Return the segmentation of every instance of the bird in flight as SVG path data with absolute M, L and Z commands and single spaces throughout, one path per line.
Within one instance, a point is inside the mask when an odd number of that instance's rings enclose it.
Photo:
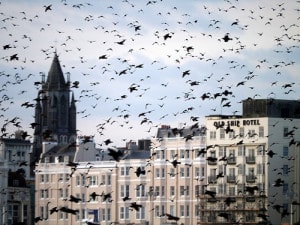
M 44 5 L 45 11 L 46 12 L 52 10 L 52 4 L 48 5 Z

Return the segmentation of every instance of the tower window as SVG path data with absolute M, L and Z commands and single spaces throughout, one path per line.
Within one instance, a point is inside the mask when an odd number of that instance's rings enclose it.
M 60 138 L 60 142 L 63 143 L 67 143 L 67 136 L 65 135 L 61 135 Z

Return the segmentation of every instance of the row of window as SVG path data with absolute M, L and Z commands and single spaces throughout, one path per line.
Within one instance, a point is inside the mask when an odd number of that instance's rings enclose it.
M 156 150 L 155 153 L 155 159 L 165 160 L 166 158 L 166 153 L 168 152 L 170 158 L 172 159 L 176 158 L 185 159 L 190 159 L 191 157 L 195 158 L 204 157 L 203 155 L 199 155 L 198 153 L 200 150 L 200 148 L 196 148 L 194 149 L 183 149 L 177 150 L 171 149 L 173 150 L 167 150 L 167 151 L 163 149 L 161 150 Z M 195 155 L 192 155 L 193 154 Z
M 9 161 L 13 160 L 11 159 L 16 159 L 18 157 L 19 160 L 23 160 L 21 159 L 25 160 L 26 158 L 26 153 L 27 155 L 29 151 L 29 147 L 28 149 L 28 152 L 23 151 L 19 151 L 15 152 L 15 151 L 6 150 L 4 153 L 4 159 L 8 160 Z M 29 159 L 29 154 L 28 157 Z
M 77 175 L 76 178 L 76 186 L 90 186 L 107 185 L 111 185 L 112 183 L 111 175 L 109 174 L 107 175 L 101 175 L 99 181 L 99 177 L 96 175 L 87 176 L 81 175 Z
M 111 208 L 103 208 L 101 209 L 82 209 L 77 211 L 76 216 L 76 221 L 78 221 L 92 218 L 94 222 L 107 221 L 111 221 Z M 212 221 L 216 221 L 217 217 L 216 212 L 211 212 L 205 216 L 204 211 L 199 210 L 199 206 L 195 205 L 196 218 L 197 217 L 205 218 Z M 119 218 L 122 220 L 130 219 L 130 215 L 132 211 L 130 207 L 126 206 L 125 207 L 121 206 L 119 209 Z M 179 205 L 179 217 L 190 217 L 190 205 Z M 154 208 L 154 215 L 159 218 L 166 213 L 165 205 L 156 205 Z M 135 213 L 135 218 L 138 220 L 142 220 L 146 219 L 146 211 L 145 207 L 141 207 L 138 211 L 134 211 Z M 45 219 L 49 217 L 49 211 L 48 206 L 40 206 L 40 217 Z M 60 211 L 58 213 L 58 218 L 62 220 L 69 218 L 68 213 Z M 255 221 L 255 214 L 252 212 L 248 212 L 245 216 L 247 217 L 247 221 Z M 176 215 L 176 205 L 169 205 L 169 214 Z M 225 203 L 221 202 L 217 204 L 217 208 L 222 209 L 226 209 Z M 288 210 L 288 204 L 283 204 L 283 209 Z M 238 203 L 237 208 L 244 208 L 244 206 Z
M 147 189 L 146 191 L 146 185 L 142 184 L 138 185 L 136 185 L 135 192 L 136 197 L 142 197 L 153 196 L 164 197 L 165 195 L 165 190 L 166 186 L 153 186 L 155 187 L 150 186 L 148 191 Z M 122 198 L 131 196 L 130 195 L 130 185 L 121 185 L 120 188 L 120 197 Z M 174 186 L 170 186 L 171 196 L 175 195 L 175 188 Z
M 190 205 L 179 205 L 179 217 L 190 217 Z M 165 206 L 163 205 L 157 205 L 154 207 L 155 215 L 156 217 L 160 217 L 166 213 Z M 169 212 L 170 215 L 176 215 L 176 206 L 174 205 L 170 205 Z
M 219 129 L 219 139 L 221 139 L 222 140 L 226 138 L 226 134 L 228 134 L 228 138 L 230 139 L 241 138 L 264 138 L 265 136 L 264 126 L 259 126 L 258 129 L 258 133 L 253 129 L 249 129 L 247 133 L 245 133 L 245 129 L 244 127 L 240 127 L 239 129 L 239 133 L 237 134 L 236 135 L 235 130 L 230 130 L 230 131 L 226 133 L 226 129 L 222 128 Z M 217 139 L 217 132 L 216 130 L 212 130 L 209 134 L 209 139 L 213 140 Z M 287 138 L 289 137 L 289 129 L 288 127 L 284 127 L 283 130 L 282 137 Z
M 76 217 L 76 221 L 78 221 L 92 218 L 94 223 L 95 222 L 106 221 L 110 221 L 111 219 L 111 209 L 109 208 L 105 208 L 101 209 L 85 209 L 77 210 Z M 129 206 L 124 206 L 126 207 L 121 206 L 120 208 L 119 206 L 119 216 L 120 220 L 123 220 L 130 219 L 130 215 L 133 211 L 132 210 Z M 180 205 L 179 208 L 179 216 L 182 217 L 190 217 L 190 205 Z M 135 215 L 136 220 L 142 220 L 146 219 L 146 209 L 145 207 L 141 207 L 138 211 L 134 211 Z M 154 207 L 154 212 L 156 217 L 160 217 L 166 213 L 165 206 L 163 205 L 158 206 L 158 205 Z M 46 219 L 49 217 L 49 211 L 48 206 L 41 206 L 40 209 L 40 217 Z M 62 211 L 58 211 L 58 218 L 62 220 L 65 219 L 69 219 L 69 214 Z M 176 209 L 175 205 L 171 205 L 169 209 L 169 214 L 174 215 L 176 215 Z
M 120 207 L 119 210 L 119 218 L 122 220 L 129 219 L 131 208 L 129 207 Z M 135 211 L 136 219 L 140 220 L 145 219 L 146 214 L 145 209 L 145 207 L 140 207 L 138 211 Z
M 256 166 L 256 172 L 254 166 L 249 166 L 248 168 L 246 164 L 239 164 L 234 167 L 225 168 L 229 166 L 223 165 L 218 165 L 218 167 L 216 168 L 210 168 L 209 172 L 210 172 L 208 176 L 215 176 L 222 173 L 222 175 L 232 176 L 239 175 L 246 175 L 246 169 L 248 175 L 261 175 L 265 174 L 265 164 L 263 163 L 257 163 Z M 237 170 L 237 174 L 236 172 Z
M 99 177 L 95 175 L 92 175 L 87 177 L 79 175 L 77 175 L 76 178 L 76 186 L 84 186 L 88 185 L 92 186 L 101 185 L 111 185 L 112 180 L 111 179 L 111 175 L 101 175 L 101 181 L 99 184 Z M 169 177 L 175 177 L 176 173 L 176 169 L 174 168 L 170 168 L 170 172 L 166 173 L 166 169 L 164 168 L 155 168 L 155 178 L 165 178 L 167 173 L 171 176 Z M 191 169 L 192 168 L 187 165 L 184 167 L 180 167 L 179 169 L 179 173 L 180 177 L 190 177 Z M 205 168 L 204 166 L 202 167 L 195 167 L 195 177 L 201 177 L 205 176 Z M 121 167 L 120 171 L 120 175 L 123 176 L 127 176 L 131 175 L 129 173 L 130 167 L 126 166 L 125 167 Z M 47 174 L 42 174 L 41 177 L 41 182 L 49 182 L 49 175 Z M 61 174 L 59 179 L 60 181 L 64 180 L 63 175 L 64 174 Z M 144 176 L 143 174 L 140 176 Z M 142 170 L 144 170 L 143 167 Z
M 257 137 L 262 138 L 264 137 L 264 127 L 262 126 L 260 126 L 258 130 L 258 134 L 254 129 L 249 129 L 247 133 L 245 133 L 245 129 L 244 127 L 240 127 L 239 129 L 239 133 L 237 134 L 236 135 L 235 130 L 230 130 L 229 132 L 226 133 L 226 129 L 222 128 L 219 129 L 219 139 L 225 139 L 226 135 L 228 133 L 228 138 L 231 139 L 240 138 L 244 138 L 248 137 L 249 138 L 253 138 Z M 211 130 L 210 133 L 209 137 L 212 141 L 213 140 L 217 139 L 217 131 L 215 130 Z
M 55 174 L 51 174 L 51 178 L 50 179 L 50 174 L 40 174 L 40 183 L 45 183 L 54 182 L 52 181 L 56 182 L 55 178 L 56 179 L 57 179 L 57 175 Z M 58 179 L 57 181 L 60 182 L 68 182 L 70 178 L 70 174 L 60 173 L 58 175 Z
M 84 186 L 88 185 L 92 186 L 99 185 L 111 185 L 112 180 L 111 179 L 111 175 L 109 174 L 107 175 L 101 175 L 100 179 L 101 179 L 99 183 L 99 179 L 98 176 L 94 175 L 88 176 L 81 175 L 77 175 L 75 179 L 76 179 L 76 186 Z M 68 174 L 60 173 L 58 176 L 58 182 L 68 182 L 70 178 L 70 175 Z M 41 174 L 40 177 L 40 183 L 47 183 L 51 182 L 49 178 L 50 178 L 50 175 L 48 174 Z M 56 173 L 51 175 L 51 180 L 57 179 Z
M 165 178 L 166 176 L 166 169 L 164 168 L 155 168 L 155 178 Z M 190 172 L 191 168 L 186 166 L 184 167 L 179 168 L 180 172 L 179 170 L 180 177 L 190 177 Z M 204 166 L 202 167 L 195 167 L 195 176 L 197 177 L 201 176 L 205 176 L 205 170 Z M 127 166 L 123 167 L 121 167 L 120 172 L 120 176 L 129 176 L 130 174 L 129 172 L 131 167 Z M 167 173 L 172 177 L 176 177 L 174 176 L 177 175 L 175 171 L 175 168 L 170 168 L 170 172 Z M 141 167 L 141 170 L 145 170 L 144 167 Z M 140 176 L 144 176 L 143 174 Z
M 143 185 L 136 185 L 135 190 L 135 197 L 147 197 L 147 196 L 152 194 L 152 196 L 159 197 L 165 197 L 166 192 L 165 188 L 167 187 L 165 186 L 159 186 L 149 187 L 149 190 L 146 189 L 146 185 L 142 184 Z M 121 185 L 120 188 L 120 196 L 121 198 L 130 197 L 130 189 L 133 188 L 129 185 Z M 180 195 L 183 196 L 189 196 L 190 194 L 190 188 L 187 184 L 186 186 L 182 185 L 180 186 L 179 187 Z M 67 199 L 71 196 L 69 196 L 69 191 L 66 187 L 65 189 L 58 189 L 58 197 L 61 198 Z M 49 190 L 47 189 L 41 189 L 40 192 L 40 198 L 49 198 Z M 81 193 L 81 194 L 77 193 L 75 197 L 81 199 L 81 203 L 86 201 L 86 197 L 85 193 Z M 170 196 L 174 196 L 176 195 L 175 190 L 175 186 L 170 186 Z M 95 196 L 97 197 L 93 200 L 93 199 L 89 197 L 88 201 L 95 201 L 97 202 L 101 196 Z
M 236 167 L 238 168 L 232 167 L 226 169 L 226 165 L 218 165 L 218 168 L 210 168 L 209 172 L 210 172 L 208 176 L 217 176 L 217 174 L 221 174 L 225 176 L 225 175 L 230 176 L 235 176 L 237 170 L 237 175 L 243 175 L 243 176 L 247 174 L 247 175 L 264 175 L 265 173 L 265 169 L 266 167 L 264 163 L 257 163 L 256 166 L 256 171 L 254 166 L 250 166 L 248 167 L 244 164 L 238 164 Z M 291 171 L 291 167 L 288 166 L 290 165 L 284 164 L 281 169 L 281 170 L 277 171 L 280 175 L 287 176 L 288 176 L 290 171 Z M 247 173 L 246 172 L 247 169 Z
M 233 148 L 229 148 L 225 146 L 219 146 L 218 150 L 211 150 L 210 152 L 210 156 L 215 157 L 222 157 L 227 156 L 227 159 L 230 159 L 236 157 L 234 156 L 247 156 L 252 157 L 266 154 L 265 146 L 264 145 L 260 145 L 255 147 L 247 147 L 240 145 L 237 150 Z M 287 146 L 283 146 L 282 151 L 282 156 L 287 157 L 289 154 L 289 147 Z M 236 154 L 237 151 L 237 155 Z
M 265 155 L 266 151 L 265 150 L 265 146 L 263 145 L 256 146 L 255 148 L 251 148 L 249 149 L 242 145 L 240 145 L 237 150 L 237 154 L 236 153 L 236 149 L 232 148 L 228 148 L 224 146 L 222 146 L 218 147 L 218 156 L 221 157 L 228 155 L 226 156 L 231 156 L 233 157 L 237 155 L 237 156 L 245 156 L 246 154 L 250 156 L 261 155 Z M 166 158 L 166 153 L 167 151 L 170 155 L 171 160 L 172 159 L 176 158 L 185 159 L 191 159 L 190 150 L 180 150 L 180 152 L 179 157 L 176 153 L 175 155 L 176 150 L 167 150 L 169 151 L 161 150 L 156 150 L 156 159 L 160 159 L 165 160 Z M 194 152 L 195 156 L 195 158 L 204 157 L 203 154 L 199 154 L 200 149 L 195 149 L 191 152 Z M 282 150 L 283 156 L 288 156 L 288 152 L 289 152 L 288 146 L 284 146 Z M 210 152 L 215 155 L 216 155 L 216 150 L 211 150 Z
M 106 185 L 110 185 L 112 184 L 111 175 L 101 175 L 101 182 L 99 182 L 99 177 L 95 175 L 92 175 L 87 177 L 79 175 L 77 175 L 75 179 L 76 179 L 76 186 L 87 186 L 85 187 L 91 186 Z M 182 177 L 190 177 L 190 172 L 191 168 L 189 167 L 181 167 L 179 173 L 181 178 Z M 165 178 L 166 174 L 165 168 L 156 168 L 155 171 L 155 177 L 158 178 Z M 205 168 L 203 167 L 195 167 L 195 177 L 204 177 L 205 175 Z M 49 174 L 41 174 L 40 177 L 40 182 L 43 183 L 48 183 L 49 181 Z M 171 177 L 175 177 L 176 173 L 175 172 L 175 168 L 170 168 L 170 172 L 168 173 Z M 60 174 L 59 177 L 59 181 L 64 181 L 66 176 L 65 175 L 67 174 Z M 123 167 L 122 166 L 121 171 L 128 171 L 128 167 Z M 124 175 L 127 173 L 123 173 Z
M 151 185 L 147 191 L 146 185 L 142 184 L 143 185 L 136 185 L 135 190 L 135 197 L 145 197 L 149 196 L 154 197 L 165 197 L 166 193 L 166 186 L 154 186 L 153 188 Z M 214 191 L 218 194 L 224 195 L 228 194 L 231 196 L 237 195 L 245 193 L 245 184 L 239 183 L 234 186 L 225 183 L 221 183 L 214 187 L 210 186 L 210 191 Z M 120 185 L 120 198 L 131 197 L 130 194 L 131 185 Z M 179 185 L 179 196 L 190 196 L 191 192 L 189 185 Z M 94 200 L 90 196 L 87 200 L 85 193 L 80 193 L 82 194 L 77 193 L 75 197 L 81 199 L 81 203 L 87 201 L 85 200 L 98 202 L 101 196 L 97 196 Z M 205 185 L 195 185 L 194 189 L 195 191 L 195 196 L 203 195 L 205 191 Z M 69 199 L 69 191 L 66 187 L 66 189 L 59 189 L 58 194 L 59 198 Z M 40 192 L 40 198 L 50 198 L 48 189 L 41 189 Z M 176 190 L 175 186 L 169 186 L 169 197 L 173 197 L 176 196 Z M 288 183 L 283 183 L 282 188 L 282 193 L 286 195 L 289 189 Z M 260 191 L 265 191 L 265 183 L 256 183 Z M 109 197 L 107 200 L 110 201 Z M 103 198 L 100 200 L 103 201 Z
M 246 188 L 246 185 L 244 184 L 239 183 L 233 186 L 234 185 L 229 185 L 225 183 L 221 183 L 214 187 L 212 186 L 208 189 L 211 191 L 216 192 L 217 195 L 225 195 L 234 196 L 243 194 L 247 193 L 245 192 Z M 257 193 L 264 192 L 265 190 L 265 183 L 256 183 L 256 185 L 258 188 L 258 189 Z M 198 188 L 200 188 L 199 186 Z M 248 192 L 247 194 L 249 194 Z

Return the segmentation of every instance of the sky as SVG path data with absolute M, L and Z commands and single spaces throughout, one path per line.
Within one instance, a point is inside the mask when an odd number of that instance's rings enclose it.
M 35 82 L 40 82 L 43 76 L 48 74 L 56 50 L 66 79 L 69 75 L 71 83 L 79 81 L 79 85 L 71 88 L 77 102 L 77 123 L 78 135 L 93 135 L 96 143 L 102 146 L 105 140 L 110 139 L 113 146 L 124 146 L 127 141 L 154 137 L 159 126 L 166 125 L 173 127 L 182 127 L 194 124 L 204 125 L 205 116 L 216 114 L 231 115 L 242 115 L 242 100 L 269 98 L 299 100 L 300 70 L 299 62 L 300 56 L 299 44 L 300 40 L 300 1 L 255 0 L 251 1 L 231 0 L 226 1 L 218 0 L 209 1 L 195 0 L 162 0 L 152 1 L 134 0 L 60 1 L 40 1 L 36 0 L 20 1 L 12 0 L 0 2 L 0 24 L 1 40 L 0 63 L 0 113 L 1 137 L 10 137 L 18 128 L 33 134 L 30 123 L 34 122 L 34 106 L 38 91 L 41 87 Z M 14 119 L 16 123 L 6 123 Z

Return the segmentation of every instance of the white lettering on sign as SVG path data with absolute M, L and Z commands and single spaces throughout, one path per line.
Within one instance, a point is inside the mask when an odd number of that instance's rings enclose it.
M 237 126 L 235 127 L 240 127 L 241 125 L 244 126 L 249 126 L 253 125 L 256 126 L 260 125 L 260 121 L 257 119 L 250 120 L 250 119 L 248 120 L 236 120 L 222 121 L 224 120 L 220 121 L 215 121 L 213 124 L 214 126 L 218 128 L 223 127 L 226 125 L 232 127 Z

